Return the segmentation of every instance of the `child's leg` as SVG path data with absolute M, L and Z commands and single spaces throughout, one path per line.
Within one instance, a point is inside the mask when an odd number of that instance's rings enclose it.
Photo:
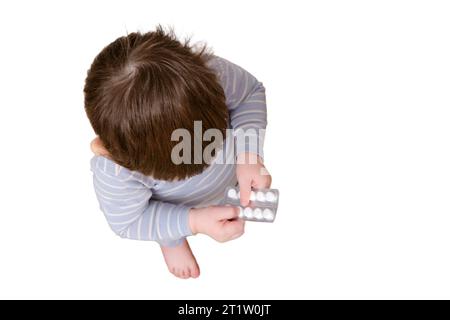
M 199 267 L 195 258 L 186 239 L 183 239 L 179 245 L 173 246 L 167 246 L 161 245 L 161 249 L 166 263 L 168 268 L 171 273 L 180 278 L 186 279 L 191 277 L 196 279 L 200 273 Z

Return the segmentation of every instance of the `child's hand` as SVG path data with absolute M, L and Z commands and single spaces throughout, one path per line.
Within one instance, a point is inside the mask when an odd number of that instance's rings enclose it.
M 201 233 L 209 236 L 219 242 L 224 242 L 238 238 L 244 233 L 245 222 L 241 219 L 237 219 L 239 214 L 238 208 L 230 206 L 212 206 L 204 208 L 195 208 L 190 210 L 189 215 L 189 224 L 193 234 Z
M 250 153 L 243 153 L 238 156 L 237 161 L 236 174 L 239 185 L 240 191 L 240 200 L 242 206 L 247 206 L 250 199 L 251 188 L 269 188 L 271 184 L 271 177 L 267 170 L 264 166 L 262 160 L 258 155 Z

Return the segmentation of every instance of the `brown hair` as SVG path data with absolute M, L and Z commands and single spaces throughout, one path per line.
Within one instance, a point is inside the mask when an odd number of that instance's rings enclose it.
M 203 130 L 214 128 L 221 130 L 224 137 L 228 122 L 228 114 L 223 90 L 213 70 L 207 67 L 207 63 L 213 56 L 204 46 L 199 50 L 194 50 L 187 39 L 182 43 L 178 41 L 172 30 L 167 32 L 160 26 L 153 32 L 143 33 L 133 33 L 117 39 L 102 50 L 95 58 L 88 72 L 84 88 L 86 112 L 95 132 L 99 137 L 115 162 L 131 170 L 135 170 L 158 179 L 167 180 L 183 179 L 200 173 L 209 165 L 202 159 L 202 163 L 195 164 L 193 151 L 191 164 L 174 164 L 171 160 L 171 150 L 179 142 L 171 141 L 171 134 L 175 129 L 186 128 L 194 138 L 194 121 L 202 121 Z M 207 143 L 202 141 L 203 148 Z

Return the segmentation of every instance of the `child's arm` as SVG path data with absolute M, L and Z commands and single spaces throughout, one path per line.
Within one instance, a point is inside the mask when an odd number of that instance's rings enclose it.
M 121 237 L 137 240 L 153 240 L 165 246 L 176 246 L 187 236 L 198 233 L 204 233 L 221 242 L 230 240 L 242 234 L 244 225 L 239 221 L 228 222 L 228 219 L 236 218 L 239 214 L 232 207 L 220 207 L 212 208 L 208 211 L 195 209 L 189 207 L 151 199 L 153 181 L 149 178 L 128 170 L 103 157 L 95 156 L 90 163 L 93 174 L 95 191 L 102 210 L 112 230 Z
M 247 141 L 237 139 L 236 144 L 236 155 L 246 152 L 256 154 L 263 159 L 263 149 L 264 131 L 267 124 L 267 115 L 265 89 L 262 83 L 257 80 L 253 75 L 237 65 L 225 59 L 216 56 L 211 62 L 211 66 L 216 70 L 218 75 L 226 97 L 226 103 L 230 112 L 230 122 L 233 129 L 240 129 L 244 130 L 253 129 L 257 136 L 256 139 L 250 139 Z
M 241 129 L 248 132 L 244 134 L 251 139 L 241 139 L 237 136 L 236 143 L 236 148 L 237 164 L 236 173 L 240 188 L 241 194 L 241 204 L 245 206 L 249 201 L 251 188 L 266 188 L 270 187 L 271 181 L 271 177 L 263 164 L 263 143 L 265 130 L 267 123 L 267 116 L 265 90 L 263 84 L 247 71 L 240 67 L 222 58 L 217 57 L 212 60 L 211 65 L 217 72 L 226 96 L 226 103 L 230 111 L 230 120 L 231 126 L 234 130 Z M 248 135 L 249 129 L 253 133 Z
M 183 238 L 192 234 L 189 225 L 188 215 L 190 208 L 185 206 L 156 201 L 150 201 L 152 194 L 151 187 L 152 181 L 148 180 L 143 182 L 150 185 L 144 185 L 139 175 L 126 169 L 103 157 L 94 157 L 91 162 L 91 169 L 93 173 L 94 186 L 100 206 L 112 230 L 121 237 L 137 240 L 153 240 L 165 245 L 176 245 Z

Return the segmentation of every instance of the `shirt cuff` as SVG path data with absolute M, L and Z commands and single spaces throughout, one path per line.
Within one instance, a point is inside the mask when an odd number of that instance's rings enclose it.
M 191 207 L 184 206 L 180 206 L 180 227 L 182 234 L 183 237 L 191 236 L 193 234 L 189 224 L 189 213 L 191 209 Z
M 251 135 L 241 136 L 237 135 L 235 138 L 235 155 L 236 157 L 243 153 L 251 153 L 256 154 L 263 159 L 264 158 L 263 149 L 264 137 L 263 137 L 259 135 Z
M 168 247 L 176 247 L 182 244 L 185 239 L 186 238 L 183 238 L 175 240 L 160 241 L 159 243 L 161 246 Z
M 160 245 L 164 246 L 173 247 L 179 245 L 187 236 L 191 236 L 193 234 L 190 228 L 189 223 L 189 213 L 191 208 L 187 206 L 164 203 L 158 210 L 161 210 L 159 224 L 160 222 L 160 231 L 159 236 L 155 239 Z M 170 224 L 168 223 L 168 219 L 170 219 Z

